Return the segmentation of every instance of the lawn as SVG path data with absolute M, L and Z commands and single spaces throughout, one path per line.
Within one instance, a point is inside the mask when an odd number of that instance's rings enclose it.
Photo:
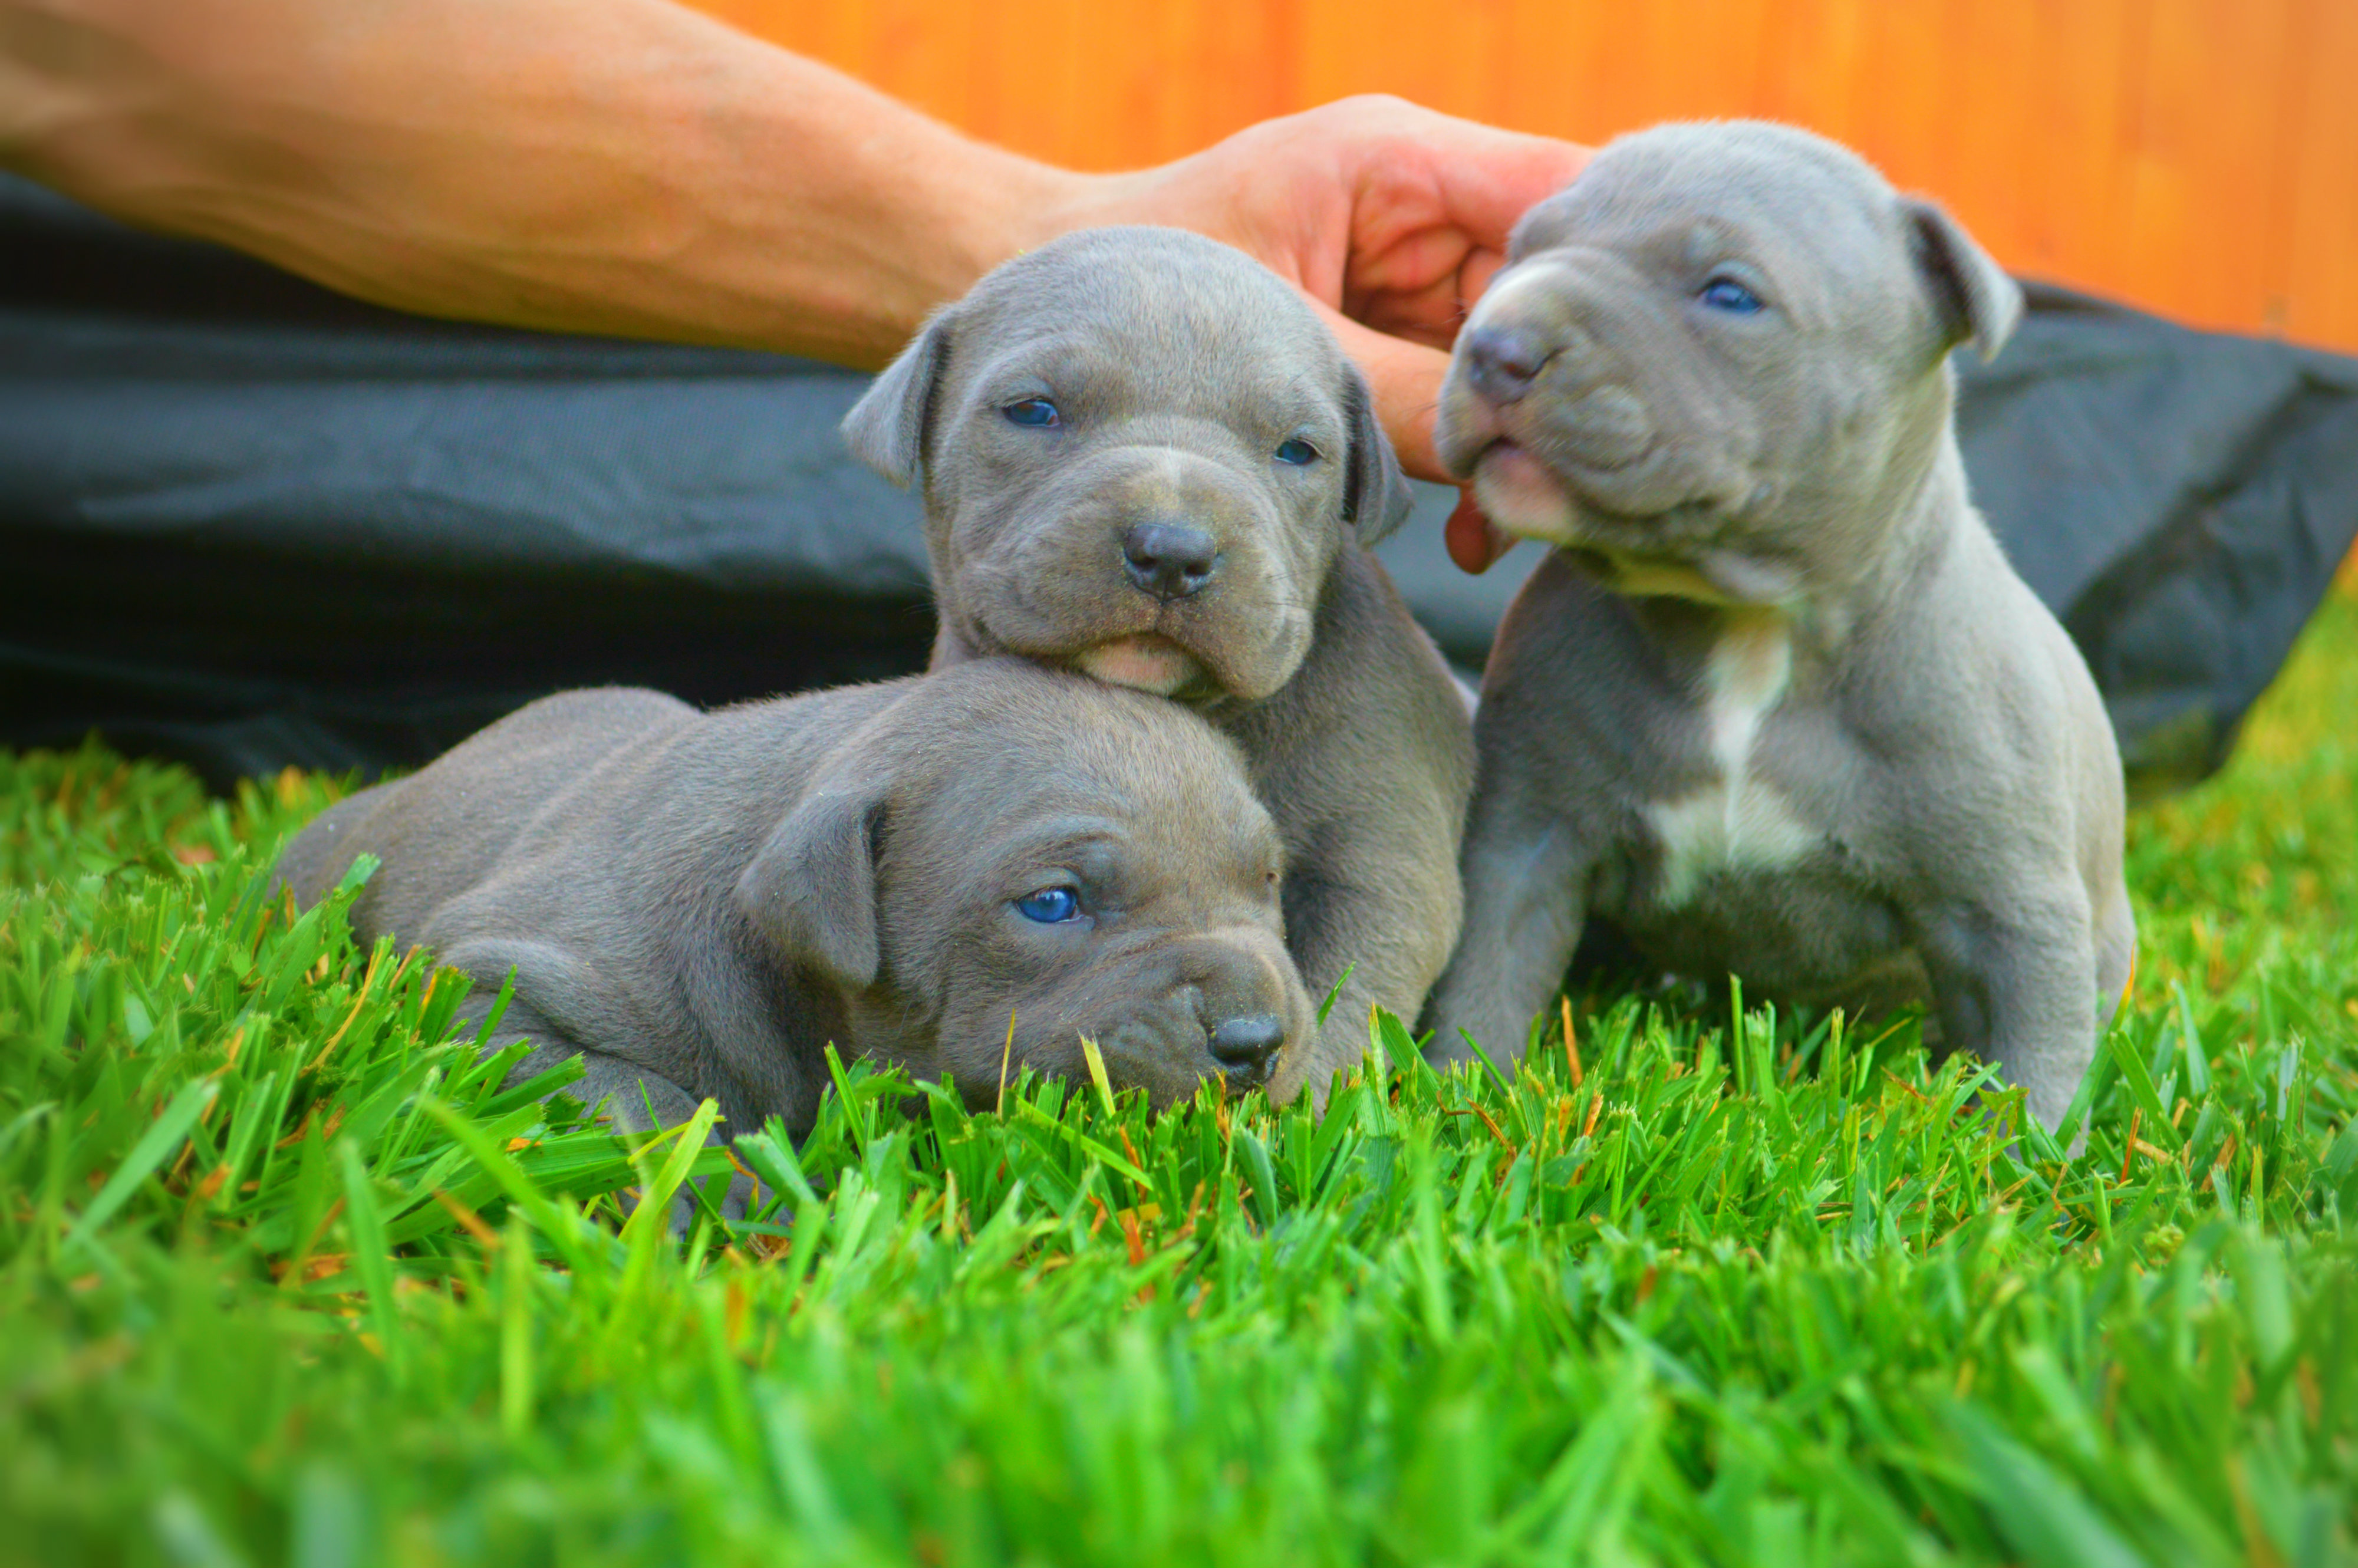
M 2077 1157 L 2034 1132 L 2010 1145 L 1966 1064 L 1930 1067 L 1913 1030 L 1595 994 L 1550 1024 L 1515 1081 L 1422 1070 L 1395 1022 L 1377 1021 L 1379 1056 L 1324 1119 L 1211 1098 L 1160 1120 L 1084 1085 L 1022 1083 L 986 1116 L 888 1075 L 846 1073 L 807 1143 L 743 1147 L 778 1206 L 734 1235 L 704 1225 L 686 1247 L 622 1213 L 614 1194 L 715 1179 L 716 1155 L 677 1141 L 633 1149 L 514 1090 L 449 1024 L 461 983 L 404 954 L 355 948 L 334 905 L 297 918 L 260 897 L 273 847 L 330 795 L 296 774 L 209 803 L 187 775 L 103 752 L 0 759 L 0 1557 L 27 1563 L 2346 1563 L 2358 1514 L 2358 596 L 2329 603 L 2222 779 L 2132 820 L 2129 860 L 2143 935 L 2134 997 L 2099 1055 Z

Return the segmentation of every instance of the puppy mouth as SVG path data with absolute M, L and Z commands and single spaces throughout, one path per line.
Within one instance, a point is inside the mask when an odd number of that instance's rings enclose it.
M 1575 503 L 1567 487 L 1538 456 L 1516 440 L 1503 435 L 1481 450 L 1471 465 L 1472 487 L 1487 518 L 1515 535 L 1561 541 L 1571 535 Z
M 1567 548 L 1596 548 L 1635 556 L 1677 557 L 1711 546 L 1736 515 L 1729 496 L 1684 490 L 1671 471 L 1671 453 L 1660 447 L 1629 465 L 1595 470 L 1541 451 L 1504 434 L 1482 449 L 1471 467 L 1474 492 L 1486 516 L 1509 533 Z
M 1222 1080 L 1227 1094 L 1235 1097 L 1266 1086 L 1271 1080 L 1271 1064 L 1245 1067 L 1220 1063 L 1209 1054 L 1209 1034 L 1175 1019 L 1130 1018 L 1094 1031 L 1080 1030 L 1097 1043 L 1113 1090 L 1144 1089 L 1152 1107 L 1160 1110 L 1192 1096 L 1202 1083 L 1216 1078 Z M 1083 1070 L 1076 1065 L 1069 1073 L 1077 1079 Z
M 1192 653 L 1166 635 L 1151 633 L 1119 637 L 1086 649 L 1075 656 L 1074 663 L 1084 673 L 1106 684 L 1131 688 L 1160 697 L 1175 697 L 1203 686 L 1209 676 L 1204 664 Z

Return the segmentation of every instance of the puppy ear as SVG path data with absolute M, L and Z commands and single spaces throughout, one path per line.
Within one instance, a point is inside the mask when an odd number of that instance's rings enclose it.
M 1930 200 L 1908 196 L 1900 200 L 1917 265 L 1925 277 L 1944 331 L 1943 351 L 1962 342 L 1970 344 L 1984 362 L 1992 361 L 2020 320 L 2025 307 L 2021 289 L 1948 213 Z
M 1394 450 L 1379 420 L 1369 385 L 1356 366 L 1347 364 L 1343 395 L 1349 432 L 1343 520 L 1355 524 L 1359 543 L 1370 546 L 1397 530 L 1409 515 L 1413 496 Z
M 734 894 L 739 908 L 789 962 L 810 966 L 849 990 L 864 989 L 874 983 L 881 962 L 875 870 L 877 841 L 886 803 L 886 786 L 881 780 L 865 788 L 817 788 L 788 813 L 738 881 Z
M 896 359 L 878 375 L 867 392 L 840 422 L 839 430 L 855 458 L 897 486 L 906 488 L 914 481 L 924 460 L 936 389 L 946 364 L 954 306 L 938 308 Z

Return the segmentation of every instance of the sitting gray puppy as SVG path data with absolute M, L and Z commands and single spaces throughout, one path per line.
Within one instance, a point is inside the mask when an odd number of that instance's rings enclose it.
M 1262 1082 L 1285 1042 L 1311 1030 L 1313 1008 L 1282 946 L 1278 834 L 1248 789 L 1233 748 L 1177 707 L 1019 661 L 995 659 L 926 676 L 702 712 L 656 692 L 614 688 L 563 694 L 536 702 L 472 737 L 414 776 L 356 793 L 314 821 L 284 853 L 277 874 L 307 903 L 325 894 L 362 851 L 383 861 L 351 909 L 357 935 L 427 944 L 478 981 L 467 1012 L 480 1018 L 512 968 L 515 991 L 498 1038 L 533 1041 L 521 1077 L 579 1053 L 590 1071 L 572 1092 L 633 1130 L 683 1121 L 709 1096 L 736 1132 L 775 1114 L 796 1137 L 811 1126 L 827 1074 L 823 1050 L 896 1061 L 986 1107 L 1011 1068 L 1080 1073 L 1082 1034 L 1098 1042 L 1111 1083 L 1170 1103 L 1217 1073 L 1242 1089 Z
M 1509 608 L 1487 668 L 1476 726 L 1479 786 L 1466 846 L 1467 929 L 1436 998 L 1437 1054 L 1463 1054 L 1458 1030 L 1511 1055 L 1560 980 L 1587 917 L 1604 915 L 1669 969 L 1802 1000 L 1930 994 L 1944 1044 L 1997 1062 L 2050 1127 L 2067 1108 L 2129 972 L 2135 928 L 2121 874 L 2124 790 L 2107 713 L 2072 643 L 2013 571 L 1971 503 L 1951 423 L 1952 346 L 1994 354 L 2019 317 L 2019 291 L 1942 211 L 1894 190 L 1845 148 L 1797 130 L 1756 123 L 1670 125 L 1617 140 L 1564 191 L 1531 210 L 1459 341 L 1444 391 L 1438 444 L 1497 524 L 1557 546 Z
M 1288 1052 L 1271 1089 L 1284 1098 L 1304 1084 L 1322 1100 L 1332 1074 L 1360 1058 L 1371 1001 L 1413 1019 L 1455 939 L 1461 907 L 1456 853 L 1473 761 L 1465 698 L 1365 545 L 1399 524 L 1410 497 L 1362 378 L 1314 311 L 1276 276 L 1236 250 L 1174 229 L 1111 228 L 1072 233 L 1001 266 L 933 319 L 844 420 L 852 451 L 896 484 L 924 474 L 928 545 L 940 622 L 934 667 L 995 654 L 1016 654 L 1185 702 L 1236 741 L 1285 842 L 1288 944 L 1314 995 L 1350 973 L 1327 1026 L 1312 1049 Z

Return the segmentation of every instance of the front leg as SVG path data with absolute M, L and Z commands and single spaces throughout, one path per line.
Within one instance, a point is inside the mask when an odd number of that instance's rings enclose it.
M 1430 988 L 1444 968 L 1459 926 L 1463 903 L 1451 838 L 1444 831 L 1385 835 L 1335 827 L 1314 849 L 1289 864 L 1285 901 L 1287 944 L 1312 999 L 1320 1004 L 1336 993 L 1325 1022 L 1303 1050 L 1287 1049 L 1270 1085 L 1271 1098 L 1282 1102 L 1306 1086 L 1322 1111 L 1334 1076 L 1358 1063 L 1368 1048 L 1370 1010 L 1379 1005 L 1412 1026 Z
M 521 999 L 512 997 L 485 1049 L 493 1053 L 525 1042 L 531 1049 L 508 1076 L 504 1087 L 514 1087 L 572 1057 L 581 1058 L 584 1076 L 557 1092 L 584 1104 L 617 1132 L 638 1134 L 658 1131 L 685 1123 L 695 1116 L 700 1101 L 669 1079 L 606 1053 L 579 1046 Z M 730 1220 L 743 1219 L 756 1195 L 752 1180 L 741 1173 L 733 1174 L 719 1211 Z M 479 986 L 460 1007 L 457 1019 L 478 1026 L 495 1000 L 496 992 Z M 674 1235 L 686 1236 L 697 1213 L 694 1199 L 683 1190 L 673 1197 L 668 1223 Z M 725 1141 L 718 1123 L 706 1136 L 708 1145 Z
M 1494 795 L 1477 798 L 1465 852 L 1466 921 L 1463 935 L 1434 995 L 1434 1034 L 1426 1054 L 1437 1067 L 1474 1059 L 1465 1037 L 1470 1034 L 1502 1069 L 1520 1060 L 1532 1020 L 1556 993 L 1579 941 L 1585 917 L 1585 888 L 1590 862 L 1569 822 L 1553 813 L 1528 811 Z
M 1949 902 L 1918 913 L 1917 945 L 1931 981 L 1946 1049 L 1973 1051 L 2026 1090 L 2028 1108 L 2050 1131 L 2059 1127 L 2093 1056 L 2100 1008 L 2094 935 L 2087 896 L 2076 879 L 2064 879 L 2043 889 L 2016 890 L 2004 896 Z
M 1464 909 L 1458 851 L 1473 773 L 1472 734 L 1462 691 L 1373 558 L 1347 549 L 1320 604 L 1317 643 L 1295 679 L 1271 699 L 1222 720 L 1250 762 L 1255 792 L 1276 819 L 1287 853 L 1284 908 L 1288 945 L 1310 997 L 1320 1001 L 1342 980 L 1327 1022 L 1303 1051 L 1288 1046 L 1271 1082 L 1271 1098 L 1282 1101 L 1305 1086 L 1322 1109 L 1333 1077 L 1360 1061 L 1368 1048 L 1369 1008 L 1379 1004 L 1412 1026 L 1455 941 Z

